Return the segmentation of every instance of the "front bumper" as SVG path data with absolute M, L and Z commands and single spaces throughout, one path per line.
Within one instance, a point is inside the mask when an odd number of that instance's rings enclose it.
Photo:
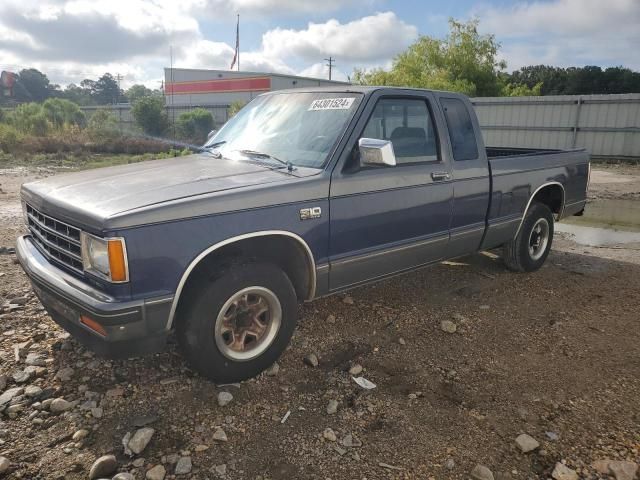
M 18 237 L 16 251 L 19 262 L 31 281 L 34 291 L 55 322 L 70 333 L 79 341 L 98 354 L 111 358 L 126 358 L 162 350 L 166 342 L 167 332 L 166 327 L 173 296 L 122 302 L 95 289 L 51 264 L 35 245 L 30 235 Z M 106 335 L 101 335 L 79 321 L 82 314 L 99 323 L 106 330 Z

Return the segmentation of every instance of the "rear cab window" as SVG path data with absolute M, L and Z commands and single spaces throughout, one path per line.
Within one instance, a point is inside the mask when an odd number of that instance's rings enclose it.
M 470 114 L 465 104 L 462 100 L 455 98 L 441 98 L 440 103 L 443 109 L 447 125 L 453 153 L 454 160 L 459 161 L 474 160 L 478 158 L 477 141 Z

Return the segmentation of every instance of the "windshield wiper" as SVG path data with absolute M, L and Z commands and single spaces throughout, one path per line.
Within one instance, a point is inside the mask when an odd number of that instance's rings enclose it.
M 248 149 L 240 149 L 239 152 L 244 155 L 257 157 L 266 158 L 276 161 L 286 166 L 287 170 L 291 172 L 295 169 L 291 162 L 280 159 L 272 155 L 266 153 Z
M 216 158 L 222 158 L 222 154 L 219 152 L 215 150 L 217 146 L 218 147 L 228 142 L 225 141 L 227 140 L 223 140 L 201 147 L 202 151 L 205 151 L 210 153 Z

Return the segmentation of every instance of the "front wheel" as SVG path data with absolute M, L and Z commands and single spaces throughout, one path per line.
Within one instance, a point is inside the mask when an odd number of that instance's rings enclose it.
M 531 205 L 526 214 L 518 235 L 503 247 L 503 259 L 510 270 L 521 272 L 530 272 L 538 270 L 545 262 L 551 248 L 554 231 L 554 221 L 552 212 L 546 205 L 536 202 Z
M 212 276 L 200 274 L 192 284 L 177 325 L 178 340 L 189 363 L 198 373 L 218 383 L 229 383 L 241 381 L 255 376 L 275 362 L 287 346 L 295 328 L 297 319 L 297 302 L 295 290 L 287 275 L 275 265 L 264 263 L 233 264 L 223 271 Z

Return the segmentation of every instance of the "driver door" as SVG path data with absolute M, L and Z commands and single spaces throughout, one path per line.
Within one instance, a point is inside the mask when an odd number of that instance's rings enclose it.
M 330 192 L 330 291 L 336 291 L 441 260 L 447 252 L 453 193 L 449 160 L 443 157 L 440 145 L 444 144 L 437 128 L 438 109 L 434 108 L 432 95 L 428 92 L 408 92 L 400 90 L 398 95 L 378 94 L 371 98 L 354 132 L 350 149 L 343 156 L 333 170 Z M 361 165 L 357 145 L 360 138 L 374 138 L 393 142 L 397 166 L 369 167 Z

